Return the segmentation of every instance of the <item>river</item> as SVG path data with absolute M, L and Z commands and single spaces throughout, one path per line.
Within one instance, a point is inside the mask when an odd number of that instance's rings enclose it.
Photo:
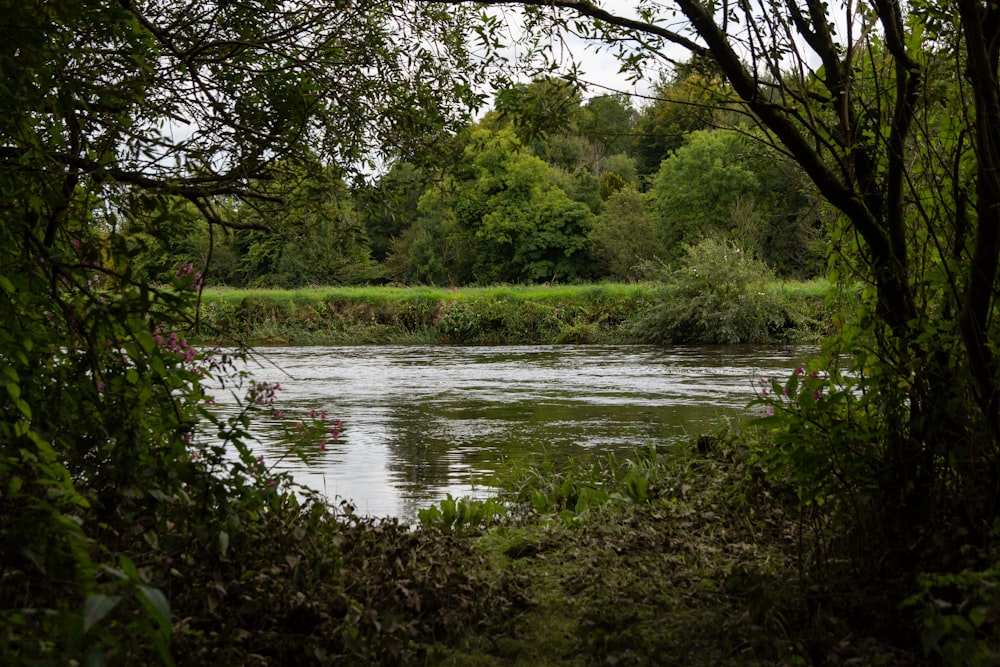
M 454 496 L 489 494 L 490 480 L 520 461 L 562 460 L 589 451 L 628 451 L 651 444 L 664 447 L 682 437 L 708 432 L 722 418 L 743 418 L 760 377 L 785 377 L 816 348 L 761 346 L 524 346 L 510 347 L 368 346 L 360 347 L 263 347 L 244 367 L 256 380 L 280 384 L 273 410 L 256 420 L 254 450 L 266 462 L 333 500 L 348 499 L 359 513 L 413 520 L 417 511 L 450 493 Z M 306 461 L 289 454 L 289 439 L 275 415 L 279 409 L 286 425 L 314 412 L 343 423 L 336 441 L 308 446 Z M 222 411 L 236 411 L 236 400 L 222 390 L 216 396 Z

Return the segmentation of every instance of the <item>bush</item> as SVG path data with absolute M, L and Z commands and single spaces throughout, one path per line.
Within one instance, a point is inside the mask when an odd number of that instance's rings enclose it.
M 686 247 L 686 256 L 680 268 L 667 274 L 669 286 L 665 288 L 660 303 L 635 325 L 637 338 L 652 343 L 691 343 L 722 344 L 783 341 L 788 339 L 794 328 L 793 317 L 781 297 L 767 288 L 768 283 L 774 280 L 774 275 L 764 263 L 746 255 L 739 247 L 728 241 L 709 238 L 696 245 Z

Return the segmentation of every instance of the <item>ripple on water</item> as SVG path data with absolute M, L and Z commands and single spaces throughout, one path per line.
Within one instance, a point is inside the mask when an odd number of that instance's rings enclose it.
M 288 416 L 322 410 L 345 423 L 341 441 L 310 455 L 308 465 L 288 455 L 277 424 L 272 420 L 260 420 L 254 448 L 270 460 L 280 459 L 297 480 L 331 497 L 349 498 L 360 512 L 413 519 L 417 510 L 446 495 L 484 495 L 490 490 L 485 481 L 508 468 L 512 459 L 564 458 L 589 450 L 629 450 L 707 431 L 721 416 L 741 417 L 760 376 L 784 376 L 816 352 L 812 347 L 707 346 L 668 348 L 645 346 L 528 346 L 508 347 L 370 346 L 362 347 L 263 347 L 259 360 L 245 366 L 257 380 L 282 383 L 278 404 Z M 219 391 L 220 410 L 236 410 L 235 401 Z

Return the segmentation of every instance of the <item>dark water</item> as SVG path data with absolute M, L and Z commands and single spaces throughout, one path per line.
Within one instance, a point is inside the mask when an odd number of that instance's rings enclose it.
M 653 444 L 663 448 L 679 437 L 708 431 L 723 417 L 743 417 L 760 376 L 785 376 L 813 352 L 813 348 L 775 347 L 519 346 L 513 347 L 371 346 L 264 348 L 260 359 L 246 366 L 256 379 L 282 384 L 276 404 L 289 418 L 315 411 L 343 421 L 343 434 L 323 450 L 310 446 L 307 463 L 288 455 L 289 441 L 275 423 L 259 419 L 255 449 L 269 464 L 290 471 L 297 480 L 333 498 L 349 499 L 362 514 L 398 516 L 407 519 L 445 495 L 487 495 L 491 476 L 526 458 L 559 460 L 588 451 L 629 450 Z

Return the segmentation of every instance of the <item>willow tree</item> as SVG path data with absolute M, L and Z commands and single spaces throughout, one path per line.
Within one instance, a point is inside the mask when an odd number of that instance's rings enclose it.
M 819 458 L 798 452 L 815 470 L 801 478 L 802 484 L 829 485 L 832 477 L 881 508 L 882 518 L 896 547 L 907 543 L 940 509 L 982 537 L 1000 510 L 1000 424 L 998 386 L 997 267 L 1000 250 L 1000 10 L 995 4 L 966 0 L 945 4 L 891 0 L 828 2 L 824 0 L 678 0 L 599 4 L 585 0 L 529 0 L 517 3 L 487 2 L 479 5 L 519 5 L 526 55 L 551 66 L 577 38 L 620 58 L 622 77 L 643 77 L 671 60 L 692 59 L 721 75 L 732 96 L 722 102 L 743 115 L 801 167 L 825 199 L 839 211 L 846 227 L 839 239 L 844 261 L 866 285 L 866 308 L 844 328 L 841 351 L 856 357 L 864 403 L 853 419 L 867 414 L 868 427 L 825 433 L 840 440 Z M 860 450 L 851 468 L 838 467 L 837 457 Z M 483 10 L 487 25 L 496 20 L 493 7 Z

